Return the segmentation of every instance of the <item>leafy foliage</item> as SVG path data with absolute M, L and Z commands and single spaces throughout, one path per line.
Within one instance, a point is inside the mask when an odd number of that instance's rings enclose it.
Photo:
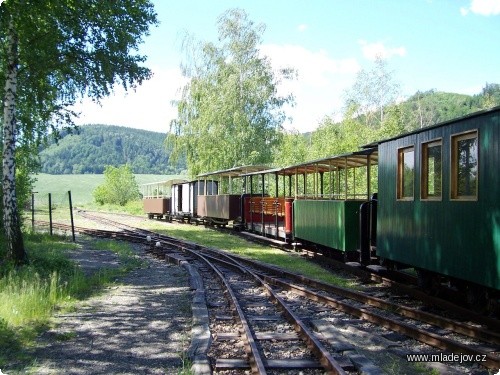
M 40 152 L 41 168 L 42 173 L 59 174 L 81 174 L 92 173 L 103 174 L 106 165 L 119 165 L 128 164 L 135 174 L 176 174 L 185 169 L 185 160 L 181 157 L 176 165 L 170 165 L 170 151 L 166 149 L 164 143 L 167 134 L 115 126 L 99 125 L 88 125 L 80 128 L 78 133 L 74 134 L 61 132 L 62 139 L 57 143 L 52 143 Z
M 286 166 L 296 164 L 302 162 L 308 158 L 308 147 L 310 146 L 311 138 L 310 134 L 302 134 L 296 131 L 283 131 L 280 144 L 275 150 L 274 155 L 274 160 L 273 164 L 277 166 Z
M 343 120 L 336 120 L 332 117 L 326 116 L 321 120 L 317 129 L 310 134 L 298 134 L 282 132 L 283 140 L 277 148 L 275 153 L 274 166 L 285 166 L 334 155 L 338 155 L 358 150 L 360 146 L 368 144 L 374 141 L 393 137 L 420 128 L 467 115 L 474 112 L 500 105 L 500 84 L 486 84 L 481 93 L 471 96 L 460 94 L 440 92 L 433 90 L 416 93 L 406 100 L 400 103 L 391 103 L 384 105 L 382 110 L 377 109 L 372 112 L 360 113 L 360 108 L 352 103 L 345 114 Z M 382 121 L 379 116 L 383 113 Z
M 145 56 L 134 54 L 151 24 L 157 23 L 153 6 L 149 0 L 127 0 L 119 2 L 103 2 L 95 0 L 47 1 L 26 2 L 19 0 L 10 0 L 3 3 L 0 9 L 0 27 L 4 31 L 12 18 L 19 45 L 16 106 L 17 134 L 17 143 L 25 148 L 24 156 L 32 160 L 37 153 L 39 144 L 47 135 L 47 129 L 56 139 L 60 134 L 61 126 L 71 133 L 75 114 L 70 107 L 86 94 L 98 101 L 109 94 L 116 82 L 127 88 L 134 87 L 150 77 L 151 73 L 149 69 L 140 65 L 146 60 Z M 5 87 L 7 56 L 4 48 L 0 52 L 0 86 Z M 1 33 L 0 41 L 4 47 L 7 42 L 7 33 Z
M 0 28 L 4 31 L 0 35 L 0 84 L 4 89 L 4 118 L 2 126 L 3 148 L 2 152 L 3 170 L 2 186 L 3 194 L 3 222 L 8 248 L 7 256 L 20 264 L 27 261 L 22 238 L 16 194 L 16 148 L 23 145 L 29 152 L 26 160 L 32 160 L 38 146 L 49 132 L 57 137 L 60 127 L 71 129 L 75 114 L 71 108 L 82 97 L 87 96 L 98 102 L 110 93 L 115 84 L 121 84 L 126 90 L 135 86 L 151 76 L 151 71 L 142 65 L 146 58 L 136 53 L 144 35 L 148 33 L 149 25 L 158 23 L 152 3 L 148 0 L 125 0 L 118 2 L 105 2 L 97 0 L 49 0 L 39 1 L 7 0 L 0 6 Z M 31 171 L 23 171 L 27 176 Z
M 104 172 L 105 182 L 96 188 L 93 193 L 96 202 L 101 205 L 106 203 L 124 206 L 127 202 L 138 199 L 140 197 L 139 188 L 129 165 L 124 165 L 120 167 L 107 166 Z
M 178 103 L 178 119 L 171 123 L 172 135 L 168 138 L 173 147 L 173 156 L 186 153 L 189 174 L 195 175 L 203 171 L 221 169 L 246 164 L 262 164 L 271 162 L 273 149 L 280 139 L 279 129 L 286 116 L 281 109 L 283 105 L 292 101 L 292 96 L 277 96 L 277 86 L 281 78 L 290 78 L 293 72 L 286 69 L 277 74 L 274 73 L 267 58 L 260 55 L 259 46 L 264 29 L 263 25 L 255 25 L 242 10 L 234 9 L 226 12 L 218 20 L 220 45 L 196 42 L 186 39 L 186 50 L 188 54 L 192 51 L 192 56 L 188 56 L 188 65 L 183 67 L 184 73 L 190 80 L 183 90 L 182 98 Z
M 430 90 L 423 92 L 417 92 L 400 105 L 406 125 L 406 130 L 413 130 L 456 118 L 464 116 L 470 113 L 500 105 L 500 85 L 491 84 L 487 84 L 480 94 L 472 96 L 460 94 L 440 92 L 434 90 Z
M 362 118 L 367 126 L 377 127 L 383 122 L 385 114 L 384 111 L 387 106 L 393 104 L 399 95 L 400 89 L 399 83 L 395 80 L 393 72 L 389 70 L 386 60 L 377 56 L 374 67 L 370 70 L 362 70 L 358 72 L 356 79 L 352 87 L 346 91 L 346 112 L 356 117 Z

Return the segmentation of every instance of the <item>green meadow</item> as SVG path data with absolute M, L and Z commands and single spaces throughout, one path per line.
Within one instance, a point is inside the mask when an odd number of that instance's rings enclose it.
M 34 176 L 37 180 L 33 188 L 36 193 L 35 198 L 40 205 L 44 202 L 48 202 L 48 193 L 52 193 L 52 201 L 57 205 L 68 205 L 67 191 L 71 191 L 73 206 L 86 206 L 93 203 L 93 198 L 92 193 L 96 187 L 104 182 L 104 174 L 71 174 L 59 175 L 45 174 L 41 173 Z M 186 176 L 174 175 L 135 174 L 136 181 L 139 185 L 153 182 L 162 181 L 174 178 L 184 178 Z

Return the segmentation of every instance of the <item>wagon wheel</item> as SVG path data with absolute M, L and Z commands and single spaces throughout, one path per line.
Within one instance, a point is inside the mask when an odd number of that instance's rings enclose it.
M 439 276 L 432 272 L 420 269 L 416 269 L 417 273 L 417 278 L 418 286 L 427 293 L 431 295 L 437 295 L 439 291 L 440 284 L 439 283 Z
M 487 311 L 489 303 L 488 293 L 486 289 L 482 287 L 468 284 L 465 289 L 466 300 L 468 305 L 476 312 L 483 313 Z

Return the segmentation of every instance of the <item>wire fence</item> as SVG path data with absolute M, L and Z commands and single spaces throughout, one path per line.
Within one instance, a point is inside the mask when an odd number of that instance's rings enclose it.
M 36 227 L 44 227 L 49 226 L 49 231 L 52 236 L 55 223 L 62 223 L 71 225 L 73 241 L 75 240 L 71 190 L 64 193 L 56 193 L 40 194 L 36 192 L 32 192 L 30 204 L 28 208 L 31 224 L 34 231 Z

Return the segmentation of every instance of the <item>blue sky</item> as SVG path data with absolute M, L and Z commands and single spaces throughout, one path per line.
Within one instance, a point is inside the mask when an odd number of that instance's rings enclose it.
M 253 22 L 266 24 L 261 51 L 271 59 L 273 67 L 291 66 L 299 72 L 297 80 L 285 84 L 279 90 L 292 92 L 297 100 L 295 108 L 286 110 L 293 120 L 284 126 L 302 131 L 314 130 L 325 115 L 340 116 L 343 105 L 343 92 L 352 86 L 359 70 L 372 68 L 375 54 L 384 57 L 397 82 L 401 84 L 401 96 L 406 97 L 420 90 L 435 89 L 439 91 L 473 94 L 479 93 L 486 83 L 500 83 L 500 0 L 219 0 L 153 0 L 161 24 L 151 30 L 151 35 L 146 37 L 140 52 L 148 56 L 146 65 L 154 71 L 154 77 L 133 92 L 126 94 L 117 87 L 115 94 L 97 106 L 86 100 L 78 108 L 82 113 L 79 124 L 94 123 L 111 124 L 167 132 L 170 120 L 177 114 L 170 102 L 179 97 L 179 90 L 185 82 L 180 72 L 180 64 L 185 58 L 180 46 L 186 31 L 198 40 L 215 41 L 217 37 L 216 19 L 229 8 L 243 8 Z

